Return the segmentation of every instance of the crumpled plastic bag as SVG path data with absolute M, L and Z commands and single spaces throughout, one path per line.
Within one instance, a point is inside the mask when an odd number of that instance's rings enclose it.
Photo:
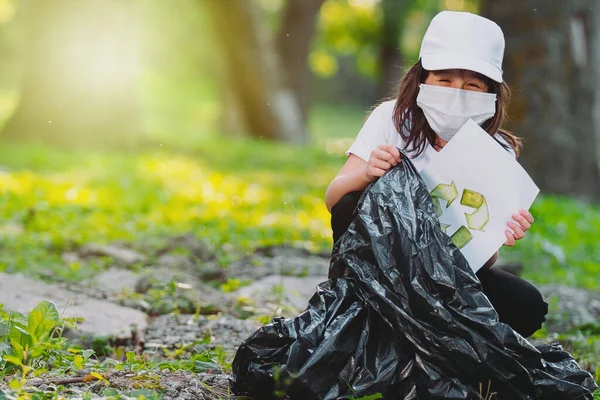
M 386 399 L 482 399 L 495 392 L 493 399 L 591 399 L 596 385 L 591 375 L 581 369 L 572 357 L 557 344 L 535 347 L 504 323 L 499 322 L 497 313 L 483 292 L 480 283 L 461 253 L 441 229 L 426 186 L 407 157 L 366 189 L 359 202 L 353 223 L 335 245 L 330 266 L 330 279 L 320 284 L 304 312 L 292 319 L 276 318 L 253 334 L 241 344 L 234 359 L 231 380 L 233 393 L 260 400 L 284 398 L 294 400 L 358 398 L 379 393 Z

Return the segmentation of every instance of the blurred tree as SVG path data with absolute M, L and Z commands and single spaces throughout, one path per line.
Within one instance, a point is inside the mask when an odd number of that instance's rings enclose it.
M 381 5 L 383 16 L 383 22 L 380 46 L 379 65 L 381 70 L 380 77 L 380 86 L 379 91 L 380 97 L 394 96 L 396 87 L 401 77 L 401 68 L 405 61 L 400 49 L 399 41 L 406 18 L 415 0 L 382 0 Z
M 142 130 L 142 125 L 137 95 L 137 86 L 139 39 L 139 13 L 137 1 L 103 0 L 54 0 L 23 2 L 25 22 L 27 26 L 27 36 L 22 50 L 24 69 L 21 87 L 21 99 L 17 109 L 5 127 L 1 139 L 22 140 L 38 140 L 49 143 L 67 146 L 90 145 L 131 145 Z
M 377 64 L 379 45 L 381 38 L 382 17 L 381 8 L 377 6 L 381 0 L 354 0 L 350 1 L 328 0 L 323 6 L 318 21 L 317 37 L 313 46 L 310 63 L 313 72 L 320 77 L 327 78 L 334 76 L 338 71 L 338 57 L 350 56 L 358 72 L 374 80 L 378 77 L 379 69 Z
M 215 41 L 222 54 L 220 70 L 224 89 L 226 128 L 227 132 L 242 132 L 258 137 L 301 143 L 307 140 L 300 99 L 295 90 L 300 85 L 305 74 L 303 71 L 295 72 L 288 78 L 283 65 L 289 66 L 293 61 L 293 51 L 299 51 L 301 57 L 310 42 L 311 32 L 298 26 L 299 21 L 305 23 L 316 15 L 320 0 L 311 0 L 306 3 L 315 3 L 309 7 L 299 7 L 299 3 L 294 1 L 288 5 L 292 10 L 284 12 L 285 22 L 290 25 L 283 25 L 280 32 L 296 36 L 290 44 L 293 48 L 290 53 L 286 53 L 282 62 L 276 51 L 275 41 L 266 23 L 266 16 L 255 0 L 232 0 L 230 1 L 209 1 L 201 2 L 209 13 Z M 279 39 L 279 47 L 285 47 L 287 40 Z M 300 14 L 308 11 L 310 15 L 286 15 L 292 12 Z M 300 35 L 309 35 L 301 39 Z
M 324 0 L 288 0 L 281 16 L 281 23 L 277 37 L 276 45 L 287 86 L 295 92 L 301 109 L 302 119 L 306 124 L 310 99 L 311 78 L 313 77 L 308 67 L 308 57 L 311 43 L 314 37 L 318 14 Z
M 18 6 L 15 0 L 0 0 L 0 90 L 5 89 L 14 90 L 18 67 L 18 54 L 19 46 L 18 46 L 21 24 L 16 17 Z M 1 114 L 3 110 L 0 109 L 0 119 L 6 116 Z
M 320 101 L 343 101 L 368 106 L 380 99 L 395 95 L 395 89 L 403 74 L 404 67 L 416 61 L 422 36 L 432 16 L 442 7 L 446 8 L 444 0 L 327 0 L 323 6 L 319 18 L 318 31 L 310 57 L 312 71 L 321 79 L 317 92 Z M 475 0 L 464 0 L 459 3 L 447 5 L 460 8 L 472 8 Z
M 571 194 L 600 199 L 599 147 L 600 143 L 600 9 L 594 0 L 568 0 L 550 3 L 543 0 L 512 0 L 496 1 L 488 0 L 484 7 L 484 13 L 502 27 L 506 37 L 505 78 L 514 88 L 514 98 L 510 113 L 512 119 L 511 128 L 525 139 L 522 162 L 540 188 L 544 191 L 562 194 Z

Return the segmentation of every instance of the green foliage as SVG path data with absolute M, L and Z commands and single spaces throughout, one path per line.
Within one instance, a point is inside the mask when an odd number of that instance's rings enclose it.
M 58 311 L 55 304 L 50 301 L 43 301 L 29 313 L 27 330 L 30 334 L 34 343 L 38 343 L 44 340 L 49 336 L 51 331 L 59 322 L 59 318 Z
M 316 250 L 323 250 L 330 246 L 328 217 L 323 202 L 324 187 L 335 173 L 341 157 L 316 148 L 302 148 L 250 140 L 225 141 L 220 138 L 204 137 L 193 146 L 176 143 L 149 151 L 131 154 L 59 151 L 38 146 L 3 145 L 0 162 L 11 170 L 0 181 L 0 233 L 3 237 L 4 250 L 0 255 L 0 268 L 10 272 L 23 271 L 30 275 L 77 282 L 102 270 L 104 261 L 86 265 L 65 263 L 60 255 L 88 242 L 108 242 L 116 240 L 136 241 L 179 234 L 190 231 L 212 243 L 225 255 L 233 253 L 231 247 L 247 249 L 259 244 L 294 243 Z M 184 153 L 178 150 L 187 147 Z
M 77 282 L 102 270 L 111 260 L 68 264 L 60 255 L 85 243 L 124 240 L 131 243 L 153 242 L 178 234 L 192 232 L 216 248 L 223 267 L 255 246 L 286 243 L 318 251 L 328 251 L 331 246 L 329 216 L 323 201 L 325 189 L 344 162 L 344 153 L 358 130 L 364 115 L 363 111 L 349 108 L 318 106 L 310 123 L 315 144 L 302 147 L 238 138 L 234 140 L 216 136 L 154 135 L 157 144 L 129 153 L 90 151 L 77 153 L 33 145 L 3 144 L 0 163 L 4 168 L 0 176 L 0 269 L 41 277 Z M 144 359 L 115 348 L 108 341 L 96 340 L 91 350 L 80 349 L 52 333 L 51 325 L 61 326 L 63 322 L 50 304 L 43 303 L 27 317 L 1 311 L 0 326 L 0 374 L 15 387 L 21 387 L 23 377 L 91 369 L 100 373 L 112 369 L 138 371 L 160 369 L 198 371 L 231 368 L 223 351 L 203 352 L 201 342 Z M 600 254 L 595 243 L 600 233 L 600 206 L 562 197 L 542 196 L 534 203 L 532 212 L 536 220 L 528 234 L 514 249 L 503 249 L 503 256 L 524 263 L 526 277 L 537 282 L 553 282 L 598 289 L 600 285 L 594 278 L 600 273 Z M 580 327 L 580 331 L 556 338 L 565 344 L 585 367 L 594 369 L 599 358 L 597 327 Z M 173 283 L 153 286 L 138 298 L 148 301 L 155 310 L 196 312 L 195 304 L 186 301 L 185 293 Z M 233 289 L 245 283 L 229 280 L 222 289 Z M 269 322 L 269 316 L 262 316 L 263 322 Z
M 223 292 L 227 292 L 226 293 L 235 291 L 244 286 L 240 280 L 236 278 L 228 278 L 226 282 L 221 285 L 220 288 Z M 247 285 L 251 282 L 246 282 Z
M 533 226 L 525 238 L 518 243 L 514 248 L 504 250 L 504 255 L 509 259 L 522 261 L 525 267 L 524 276 L 539 283 L 557 283 L 594 289 L 600 288 L 600 283 L 597 278 L 600 268 L 600 249 L 597 244 L 597 239 L 600 235 L 600 205 L 590 204 L 566 197 L 540 196 L 533 205 L 531 212 L 535 219 Z
M 167 283 L 148 277 L 144 277 L 144 287 L 142 293 L 122 293 L 122 304 L 131 306 L 131 303 L 141 302 L 148 307 L 146 310 L 150 315 L 160 315 L 172 313 L 192 314 L 196 313 L 209 314 L 215 313 L 218 309 L 216 304 L 199 304 L 190 287 L 182 285 L 175 280 L 171 280 Z
M 31 311 L 27 320 L 21 314 L 2 312 L 1 316 L 0 343 L 3 343 L 0 347 L 0 363 L 4 363 L 6 371 L 14 371 L 17 367 L 22 370 L 23 377 L 36 365 L 54 356 L 60 348 L 63 341 L 60 337 L 51 337 L 55 328 L 59 327 L 68 321 L 61 321 L 54 303 L 49 301 L 43 301 Z
M 309 64 L 314 74 L 323 78 L 331 77 L 338 72 L 338 56 L 351 56 L 355 61 L 356 69 L 361 75 L 376 79 L 380 74 L 378 58 L 383 41 L 396 42 L 404 63 L 408 65 L 417 60 L 422 37 L 433 15 L 443 9 L 477 12 L 479 0 L 454 1 L 450 0 L 391 0 L 392 4 L 388 12 L 395 13 L 389 17 L 393 22 L 399 24 L 395 38 L 384 37 L 384 11 L 382 4 L 387 0 L 328 0 L 323 5 L 320 12 L 316 34 L 309 59 Z M 395 34 L 389 31 L 386 35 Z
M 135 373 L 132 384 L 135 390 L 126 390 L 108 389 L 103 392 L 104 396 L 117 399 L 127 397 L 154 399 L 160 398 L 161 387 L 157 375 L 150 372 L 167 370 L 174 371 L 186 370 L 193 373 L 208 372 L 230 372 L 230 366 L 227 353 L 219 347 L 209 350 L 204 350 L 211 337 L 171 350 L 165 350 L 158 353 L 148 353 L 140 356 L 131 351 L 124 351 L 121 347 L 109 348 L 104 344 L 104 357 L 98 357 L 94 350 L 71 347 L 59 334 L 65 325 L 72 325 L 73 321 L 60 318 L 55 305 L 47 300 L 39 304 L 26 316 L 16 313 L 7 313 L 0 306 L 0 377 L 7 382 L 16 395 L 32 392 L 26 385 L 29 379 L 43 377 L 51 383 L 53 379 L 68 376 L 73 373 L 85 373 L 84 382 L 101 381 L 105 386 L 110 384 L 108 376 L 116 371 L 129 371 Z M 36 392 L 33 398 L 56 398 L 48 393 Z M 61 392 L 60 384 L 56 391 Z
M 3 145 L 0 163 L 8 168 L 0 180 L 0 233 L 4 248 L 0 255 L 0 270 L 76 282 L 98 273 L 110 261 L 100 260 L 83 264 L 65 264 L 60 255 L 85 243 L 124 240 L 134 243 L 189 232 L 193 233 L 215 246 L 224 265 L 230 263 L 232 255 L 247 252 L 255 246 L 286 243 L 326 252 L 331 246 L 329 218 L 323 199 L 326 187 L 344 162 L 344 153 L 359 128 L 363 114 L 360 110 L 345 110 L 336 117 L 334 108 L 317 109 L 311 124 L 316 140 L 314 145 L 302 147 L 245 139 L 229 140 L 214 136 L 202 136 L 193 141 L 184 137 L 173 137 L 161 146 L 131 154 L 103 152 L 67 152 L 38 146 Z M 539 283 L 557 282 L 587 288 L 599 288 L 600 252 L 596 242 L 600 234 L 600 206 L 567 198 L 543 195 L 538 198 L 532 208 L 535 221 L 531 230 L 514 248 L 501 250 L 503 257 L 522 262 L 525 267 L 525 277 Z
M 376 77 L 379 73 L 376 61 L 381 37 L 382 16 L 381 11 L 375 2 L 360 2 L 332 1 L 324 2 L 320 12 L 317 33 L 309 60 L 309 64 L 312 70 L 317 76 L 328 77 L 336 74 L 338 69 L 337 55 L 353 55 L 356 59 L 357 69 L 365 76 Z

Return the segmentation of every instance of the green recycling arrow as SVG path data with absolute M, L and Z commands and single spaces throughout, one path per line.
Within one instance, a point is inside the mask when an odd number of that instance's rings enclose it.
M 482 231 L 489 221 L 489 211 L 486 199 L 482 194 L 468 189 L 464 189 L 461 197 L 460 204 L 476 209 L 471 214 L 465 213 L 467 223 L 467 227 L 463 225 L 451 236 L 453 243 L 460 249 L 467 245 L 473 238 L 473 236 L 469 229 Z M 439 199 L 447 201 L 446 208 L 448 208 L 459 195 L 458 191 L 453 181 L 449 184 L 438 184 L 430 193 L 433 203 L 435 211 L 438 217 L 443 214 Z M 439 222 L 444 233 L 447 233 L 447 229 L 450 225 Z
M 442 231 L 445 233 L 447 233 L 447 228 L 451 226 L 452 225 L 441 223 L 443 222 L 440 222 L 440 226 Z
M 463 205 L 477 209 L 472 214 L 465 213 L 468 228 L 480 231 L 482 231 L 485 226 L 489 221 L 489 212 L 487 202 L 485 198 L 482 194 L 466 189 L 463 192 L 460 203 L 462 205 Z
M 453 181 L 452 180 L 451 184 L 438 184 L 430 193 L 434 206 L 435 211 L 438 216 L 442 216 L 442 212 L 440 204 L 440 199 L 447 201 L 446 208 L 448 208 L 452 203 L 459 195 L 458 191 Z
M 461 249 L 473 239 L 473 236 L 469 230 L 463 225 L 451 236 L 452 241 L 456 246 L 457 248 Z

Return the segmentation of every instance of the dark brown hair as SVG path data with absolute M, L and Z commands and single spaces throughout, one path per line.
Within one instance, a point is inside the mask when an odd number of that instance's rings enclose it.
M 422 111 L 417 105 L 416 100 L 419 90 L 419 85 L 425 81 L 429 73 L 422 65 L 420 60 L 406 72 L 400 83 L 393 115 L 394 125 L 406 143 L 405 149 L 409 151 L 416 151 L 418 155 L 423 152 L 426 146 L 426 139 L 431 144 L 435 143 L 436 134 L 430 127 Z M 504 82 L 498 83 L 482 75 L 483 79 L 487 82 L 491 92 L 496 94 L 497 98 L 495 115 L 482 124 L 482 128 L 491 135 L 498 133 L 514 151 L 518 158 L 522 147 L 522 139 L 501 128 L 507 117 L 507 110 L 511 97 L 510 87 Z M 504 143 L 498 142 L 505 147 Z

